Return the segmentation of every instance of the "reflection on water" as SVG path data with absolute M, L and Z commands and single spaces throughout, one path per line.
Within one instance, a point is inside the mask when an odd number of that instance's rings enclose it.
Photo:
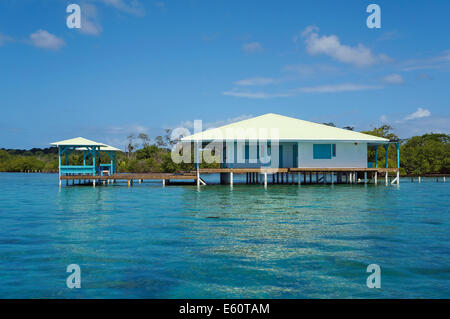
M 402 183 L 399 187 L 348 185 L 323 186 L 269 185 L 267 190 L 258 185 L 208 186 L 198 189 L 194 186 L 173 186 L 162 188 L 159 183 L 136 185 L 130 189 L 125 186 L 86 187 L 78 186 L 58 189 L 55 176 L 42 174 L 0 174 L 0 277 L 4 281 L 0 288 L 0 297 L 37 297 L 90 298 L 94 297 L 155 298 L 216 298 L 235 297 L 310 298 L 413 297 L 450 298 L 449 183 Z M 71 290 L 65 287 L 65 267 L 73 262 L 79 264 L 82 270 L 82 289 Z M 372 263 L 380 264 L 382 271 L 382 289 L 368 289 L 365 284 L 367 276 L 366 267 Z

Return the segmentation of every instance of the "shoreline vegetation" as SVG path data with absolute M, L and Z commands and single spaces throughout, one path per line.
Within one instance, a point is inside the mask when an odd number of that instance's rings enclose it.
M 450 135 L 430 133 L 401 140 L 392 131 L 392 127 L 385 125 L 370 131 L 363 131 L 362 133 L 383 137 L 400 142 L 400 175 L 417 175 L 450 174 Z M 178 142 L 170 139 L 170 130 L 166 130 L 166 136 L 156 136 L 152 142 L 146 134 L 141 133 L 137 136 L 128 135 L 128 144 L 123 152 L 118 152 L 117 156 L 118 164 L 118 173 L 176 172 L 194 170 L 194 163 L 174 163 L 171 158 L 171 148 Z M 30 172 L 53 173 L 58 172 L 58 151 L 56 147 L 34 148 L 29 150 L 9 149 L 0 148 L 0 172 Z M 82 152 L 73 152 L 69 157 L 69 163 L 73 165 L 82 164 L 83 158 Z M 383 147 L 378 147 L 378 167 L 385 167 L 385 151 Z M 396 167 L 396 156 L 394 148 L 390 146 L 388 157 L 389 167 Z M 375 149 L 369 148 L 368 153 L 368 162 L 375 162 Z M 214 168 L 219 167 L 219 163 L 201 163 L 200 168 Z M 107 155 L 100 160 L 107 162 Z M 345 129 L 354 129 L 349 126 Z M 333 123 L 325 124 L 334 126 Z

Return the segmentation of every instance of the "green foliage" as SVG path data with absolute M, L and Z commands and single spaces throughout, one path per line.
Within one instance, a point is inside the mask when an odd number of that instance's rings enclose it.
M 412 137 L 403 144 L 400 151 L 401 157 L 401 165 L 407 174 L 420 174 L 441 173 L 446 174 L 450 173 L 450 135 L 442 134 L 424 134 L 426 135 Z
M 57 159 L 57 153 L 48 149 L 34 149 L 26 151 L 27 150 L 10 150 L 0 149 L 0 171 L 9 172 L 52 172 L 57 171 L 58 164 Z M 56 170 L 54 165 L 56 161 Z
M 450 174 L 450 135 L 442 134 L 427 134 L 420 136 L 415 136 L 405 141 L 399 141 L 399 137 L 392 132 L 392 126 L 384 125 L 369 131 L 361 132 L 372 135 L 387 138 L 393 141 L 398 141 L 400 144 L 400 170 L 401 174 L 409 174 L 413 175 L 434 174 L 438 173 L 445 174 Z M 396 148 L 391 145 L 388 151 L 388 163 L 389 167 L 397 167 L 397 159 Z M 386 164 L 384 147 L 379 146 L 377 151 L 378 159 L 378 167 L 385 167 Z M 368 162 L 375 162 L 375 150 L 372 148 L 368 150 Z
M 393 129 L 391 126 L 387 125 L 382 125 L 382 126 L 378 128 L 374 128 L 373 130 L 369 131 L 364 131 L 360 132 L 363 133 L 371 135 L 388 139 L 391 141 L 399 141 L 399 140 L 398 136 L 393 133 L 392 130 Z

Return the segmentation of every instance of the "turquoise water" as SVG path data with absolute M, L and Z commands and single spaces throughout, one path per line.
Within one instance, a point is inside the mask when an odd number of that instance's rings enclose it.
M 269 185 L 267 191 L 260 185 L 236 185 L 231 191 L 229 186 L 211 185 L 198 189 L 194 186 L 173 186 L 162 188 L 160 183 L 137 185 L 129 189 L 124 185 L 91 188 L 83 186 L 57 188 L 57 176 L 52 174 L 20 174 L 0 173 L 0 298 L 322 298 L 450 298 L 450 183 L 427 181 L 420 184 L 403 181 L 399 186 L 347 185 L 325 186 Z M 366 266 L 374 263 L 381 266 L 381 289 L 369 289 L 366 285 Z M 75 263 L 81 267 L 81 289 L 66 288 L 66 266 Z

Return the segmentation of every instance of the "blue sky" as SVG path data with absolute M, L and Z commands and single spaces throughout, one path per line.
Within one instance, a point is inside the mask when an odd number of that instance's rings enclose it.
M 356 130 L 370 129 L 385 123 L 392 125 L 402 138 L 427 132 L 449 132 L 450 122 L 450 19 L 450 2 L 446 1 L 218 1 L 158 1 L 94 0 L 77 1 L 51 0 L 2 0 L 0 6 L 0 147 L 11 148 L 47 147 L 50 142 L 80 136 L 104 142 L 123 148 L 127 135 L 142 132 L 155 136 L 161 134 L 163 129 L 190 125 L 194 119 L 202 119 L 205 127 L 221 125 L 234 120 L 271 112 L 318 122 L 333 122 L 338 126 L 354 126 Z M 82 13 L 82 30 L 70 29 L 66 27 L 66 6 L 71 3 L 80 4 Z M 366 25 L 366 6 L 376 2 L 381 8 L 381 29 L 369 29 Z

